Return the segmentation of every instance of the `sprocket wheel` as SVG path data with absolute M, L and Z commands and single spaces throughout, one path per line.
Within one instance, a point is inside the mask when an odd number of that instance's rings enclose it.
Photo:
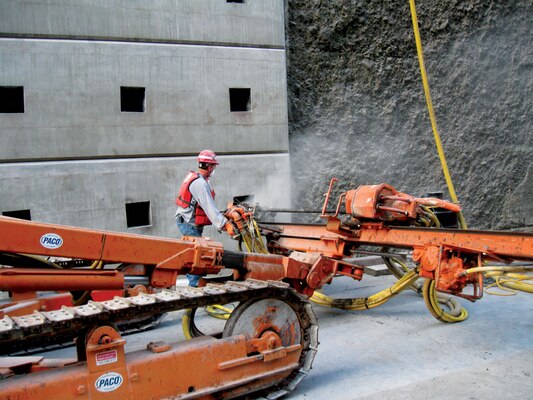
M 247 339 L 259 338 L 264 334 L 269 331 L 273 332 L 280 336 L 283 346 L 287 347 L 301 342 L 302 328 L 299 322 L 297 314 L 290 305 L 280 299 L 268 298 L 259 300 L 253 299 L 239 306 L 231 315 L 224 328 L 223 337 L 229 337 L 238 334 L 244 334 Z
M 318 325 L 310 303 L 301 296 L 292 291 L 287 292 L 291 294 L 285 298 L 268 297 L 264 298 L 255 298 L 239 304 L 230 316 L 224 328 L 223 337 L 229 337 L 237 335 L 243 335 L 248 339 L 257 339 L 269 335 L 276 336 L 283 347 L 287 347 L 300 344 L 303 348 L 299 360 L 299 367 L 293 370 L 283 381 L 260 394 L 267 399 L 277 399 L 294 390 L 299 382 L 306 376 L 310 369 L 318 347 Z

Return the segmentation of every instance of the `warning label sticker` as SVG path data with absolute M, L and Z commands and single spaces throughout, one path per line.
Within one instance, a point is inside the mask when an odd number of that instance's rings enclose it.
M 107 351 L 99 353 L 96 354 L 96 365 L 98 366 L 113 363 L 117 361 L 117 351 L 115 350 L 110 350 L 112 351 Z

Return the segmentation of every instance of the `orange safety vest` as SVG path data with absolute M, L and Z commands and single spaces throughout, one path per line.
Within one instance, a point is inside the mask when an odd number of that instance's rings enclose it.
M 189 208 L 190 206 L 194 207 L 193 215 L 194 219 L 194 224 L 198 226 L 203 226 L 212 224 L 205 212 L 193 197 L 189 189 L 192 182 L 199 178 L 200 174 L 196 172 L 191 171 L 185 178 L 180 187 L 178 194 L 176 198 L 176 205 L 182 208 Z M 215 197 L 215 193 L 213 189 L 211 189 L 211 194 L 214 200 Z

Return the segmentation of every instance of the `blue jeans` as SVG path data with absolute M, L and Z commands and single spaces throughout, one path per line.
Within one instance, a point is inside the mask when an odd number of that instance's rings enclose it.
M 177 222 L 178 228 L 182 235 L 183 236 L 193 236 L 198 237 L 202 236 L 203 231 L 203 227 L 199 227 L 195 225 L 184 222 Z M 201 275 L 187 274 L 187 278 L 189 282 L 189 286 L 193 287 L 197 287 L 200 279 Z

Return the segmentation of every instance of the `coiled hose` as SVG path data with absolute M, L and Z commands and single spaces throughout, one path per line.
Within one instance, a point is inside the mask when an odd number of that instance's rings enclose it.
M 468 316 L 467 310 L 463 308 L 458 300 L 450 296 L 437 292 L 435 286 L 431 288 L 424 288 L 424 284 L 415 281 L 410 285 L 411 289 L 420 294 L 433 297 L 436 301 L 429 302 L 425 301 L 425 303 L 432 315 L 438 315 L 442 318 L 436 318 L 444 322 L 459 322 L 465 320 Z M 406 265 L 396 258 L 384 258 L 384 261 L 388 268 L 398 279 L 410 269 Z M 448 309 L 448 312 L 441 308 L 441 305 L 445 305 Z M 388 249 L 382 249 L 382 251 L 386 251 Z
M 461 307 L 456 300 L 450 297 L 441 297 L 439 300 L 439 295 L 436 291 L 435 286 L 435 281 L 431 279 L 426 279 L 422 291 L 423 297 L 426 305 L 431 314 L 437 319 L 443 322 L 451 323 L 460 322 L 468 318 L 468 313 L 466 309 Z M 440 302 L 444 302 L 451 311 L 447 312 L 440 307 Z
M 463 273 L 464 275 L 472 273 L 481 272 L 487 277 L 494 279 L 495 282 L 485 287 L 485 292 L 492 295 L 509 296 L 517 294 L 518 291 L 529 293 L 533 293 L 533 266 L 526 265 L 508 266 L 493 266 L 487 265 L 487 266 L 471 268 L 467 270 Z M 494 292 L 493 288 L 498 287 L 502 292 Z
M 390 287 L 384 290 L 366 298 L 339 299 L 335 299 L 316 291 L 310 299 L 315 303 L 324 306 L 352 310 L 363 310 L 376 307 L 383 304 L 391 298 L 405 289 L 409 288 L 424 296 L 424 299 L 431 298 L 431 302 L 426 301 L 425 303 L 432 315 L 444 322 L 459 322 L 465 320 L 468 316 L 466 309 L 462 308 L 459 302 L 455 299 L 449 296 L 436 292 L 435 285 L 431 286 L 421 285 L 417 282 L 420 277 L 415 269 L 410 269 L 402 262 L 399 259 L 391 257 L 384 257 L 384 262 L 388 268 L 398 280 Z M 440 305 L 444 305 L 449 309 L 446 312 Z

